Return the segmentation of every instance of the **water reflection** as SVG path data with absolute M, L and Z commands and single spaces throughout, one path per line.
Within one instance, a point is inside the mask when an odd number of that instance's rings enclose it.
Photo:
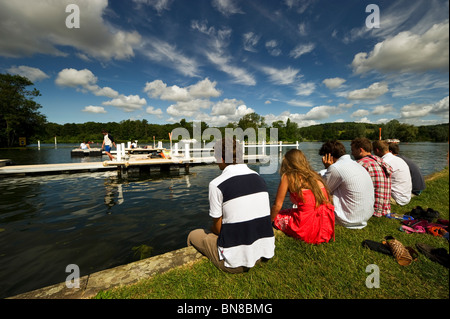
M 111 214 L 111 210 L 116 204 L 120 205 L 124 203 L 123 188 L 123 184 L 119 182 L 117 178 L 110 177 L 112 178 L 107 178 L 104 183 L 105 191 L 104 202 L 107 207 L 107 214 Z

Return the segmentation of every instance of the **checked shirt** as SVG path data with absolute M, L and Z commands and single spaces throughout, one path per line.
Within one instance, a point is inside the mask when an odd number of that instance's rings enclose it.
M 384 216 L 390 212 L 391 206 L 390 202 L 391 192 L 391 176 L 393 171 L 391 166 L 385 162 L 380 157 L 373 155 L 368 155 L 357 161 L 360 164 L 367 170 L 373 182 L 375 194 L 374 211 L 374 215 L 378 217 Z

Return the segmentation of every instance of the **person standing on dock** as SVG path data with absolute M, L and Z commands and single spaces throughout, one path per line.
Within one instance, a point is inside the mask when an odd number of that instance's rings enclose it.
M 211 231 L 201 229 L 193 230 L 189 235 L 187 241 L 188 246 L 193 246 L 204 255 L 208 257 L 217 268 L 230 273 L 241 273 L 249 270 L 260 260 L 269 259 L 274 256 L 275 240 L 271 220 L 269 195 L 265 181 L 258 173 L 250 169 L 242 160 L 242 147 L 236 147 L 236 139 L 226 139 L 216 143 L 214 150 L 217 164 L 223 173 L 209 183 L 209 199 L 210 207 L 209 214 L 213 220 L 213 225 Z
M 104 135 L 104 141 L 103 139 L 102 149 L 104 149 L 106 154 L 110 158 L 111 162 L 114 158 L 110 153 L 112 146 L 116 147 L 116 145 L 113 136 L 108 133 L 108 131 L 104 130 L 102 130 L 102 134 Z

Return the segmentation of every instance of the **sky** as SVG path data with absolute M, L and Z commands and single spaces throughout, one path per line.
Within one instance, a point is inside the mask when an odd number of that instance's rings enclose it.
M 385 123 L 395 118 L 402 123 L 421 125 L 449 123 L 449 0 L 278 0 L 0 0 L 0 73 L 18 74 L 28 77 L 42 94 L 35 100 L 42 105 L 41 112 L 53 123 L 115 122 L 146 119 L 151 124 L 177 123 L 182 119 L 205 122 L 210 126 L 224 126 L 254 112 L 264 117 L 267 124 L 280 120 L 286 122 L 288 118 L 302 127 L 323 123 L 344 122 Z

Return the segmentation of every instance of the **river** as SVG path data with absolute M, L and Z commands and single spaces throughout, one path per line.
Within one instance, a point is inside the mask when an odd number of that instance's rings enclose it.
M 29 177 L 0 177 L 0 297 L 3 298 L 65 281 L 67 276 L 66 266 L 70 264 L 79 265 L 81 276 L 138 260 L 141 252 L 156 255 L 184 247 L 190 230 L 210 226 L 208 195 L 208 183 L 222 172 L 215 165 L 193 166 L 188 173 L 159 173 L 132 177 L 120 176 L 115 172 L 101 172 Z M 11 159 L 14 164 L 40 164 L 106 160 L 106 156 L 89 158 L 71 158 L 70 151 L 76 145 L 61 144 L 53 145 L 30 146 L 20 150 L 0 150 L 0 159 Z M 442 169 L 447 165 L 448 143 L 401 143 L 400 152 L 417 163 L 425 176 Z M 318 151 L 322 143 L 300 143 L 300 149 L 304 151 L 314 169 L 319 170 L 323 168 Z M 275 173 L 260 175 L 266 180 L 272 202 L 278 186 L 279 174 Z M 251 163 L 251 168 L 259 172 L 263 166 Z M 350 150 L 349 142 L 344 142 L 345 147 Z

